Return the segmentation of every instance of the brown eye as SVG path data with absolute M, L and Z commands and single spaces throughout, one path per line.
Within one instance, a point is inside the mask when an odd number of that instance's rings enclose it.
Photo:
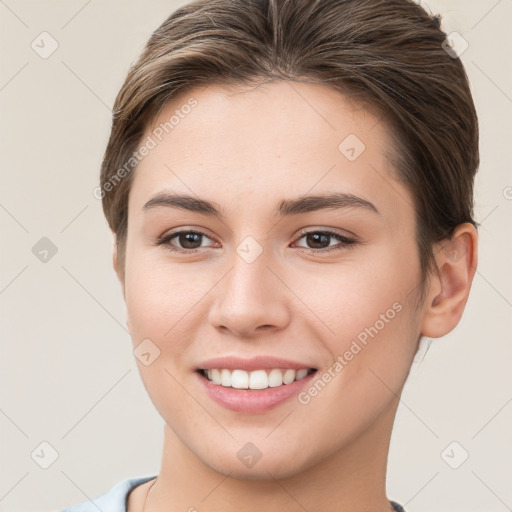
M 349 246 L 354 245 L 356 241 L 335 232 L 329 231 L 320 231 L 315 231 L 303 232 L 299 240 L 304 239 L 307 245 L 306 247 L 302 246 L 298 246 L 308 249 L 313 252 L 323 252 L 321 253 L 329 252 L 333 250 L 340 250 L 345 249 Z M 330 245 L 330 243 L 333 238 L 339 241 L 334 245 Z
M 184 253 L 192 253 L 202 247 L 206 247 L 201 243 L 206 239 L 210 239 L 207 235 L 201 232 L 192 230 L 181 230 L 164 236 L 158 240 L 157 245 L 164 245 L 172 251 Z M 170 242 L 176 238 L 178 246 L 176 242 L 172 243 Z
M 306 241 L 310 248 L 316 249 L 327 248 L 330 244 L 331 235 L 324 233 L 317 232 L 319 233 L 309 233 L 305 236 Z
M 192 232 L 187 233 L 176 234 L 173 238 L 177 238 L 182 248 L 189 249 L 195 249 L 201 246 L 202 235 Z M 199 241 L 199 245 L 197 245 L 198 243 Z

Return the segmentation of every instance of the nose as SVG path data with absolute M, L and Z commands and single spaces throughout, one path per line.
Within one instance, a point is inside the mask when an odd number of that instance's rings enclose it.
M 268 259 L 264 256 L 265 252 L 249 264 L 235 253 L 232 267 L 214 289 L 214 300 L 208 316 L 210 324 L 216 328 L 239 337 L 250 337 L 264 331 L 278 330 L 286 327 L 290 320 L 289 304 L 290 294 L 286 287 L 276 275 L 279 271 L 274 264 L 270 269 Z

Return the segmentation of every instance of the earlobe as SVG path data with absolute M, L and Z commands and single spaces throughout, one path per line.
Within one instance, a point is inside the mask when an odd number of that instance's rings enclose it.
M 447 334 L 455 328 L 461 319 L 469 294 L 477 265 L 477 234 L 476 229 L 471 223 L 465 223 L 458 226 L 450 239 L 444 240 L 436 249 L 436 261 L 438 272 L 431 278 L 429 293 L 425 305 L 422 326 L 422 334 L 431 338 L 437 338 Z

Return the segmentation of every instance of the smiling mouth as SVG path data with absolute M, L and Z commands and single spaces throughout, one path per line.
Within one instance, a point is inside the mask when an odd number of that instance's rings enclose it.
M 281 387 L 303 379 L 318 370 L 314 368 L 304 368 L 299 370 L 274 368 L 275 369 L 264 369 L 249 371 L 238 369 L 222 369 L 201 369 L 197 370 L 203 377 L 214 384 L 224 387 L 247 390 L 263 390 L 269 388 Z

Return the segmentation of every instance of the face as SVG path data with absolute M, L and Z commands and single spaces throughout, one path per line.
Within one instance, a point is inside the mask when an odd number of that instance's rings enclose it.
M 369 112 L 350 103 L 342 94 L 323 85 L 290 84 L 282 81 L 251 88 L 206 87 L 188 91 L 167 105 L 142 139 L 150 149 L 138 165 L 130 193 L 124 291 L 134 348 L 143 342 L 146 363 L 136 360 L 147 392 L 165 422 L 192 454 L 211 469 L 243 478 L 283 477 L 303 471 L 334 453 L 346 449 L 396 407 L 396 399 L 407 377 L 420 334 L 421 310 L 415 307 L 420 271 L 411 193 L 396 179 L 385 155 L 390 148 L 387 125 Z M 229 388 L 208 383 L 198 369 L 210 367 L 206 361 L 218 357 L 237 357 L 247 361 L 259 356 L 276 357 L 314 372 L 296 382 L 261 390 Z M 245 452 L 262 456 L 256 465 L 240 463 Z M 286 363 L 259 361 L 261 369 L 286 369 Z M 214 368 L 238 368 L 225 361 L 212 364 Z M 193 200 L 175 200 L 181 194 L 203 202 L 193 208 Z M 174 114 L 173 128 L 161 130 Z

